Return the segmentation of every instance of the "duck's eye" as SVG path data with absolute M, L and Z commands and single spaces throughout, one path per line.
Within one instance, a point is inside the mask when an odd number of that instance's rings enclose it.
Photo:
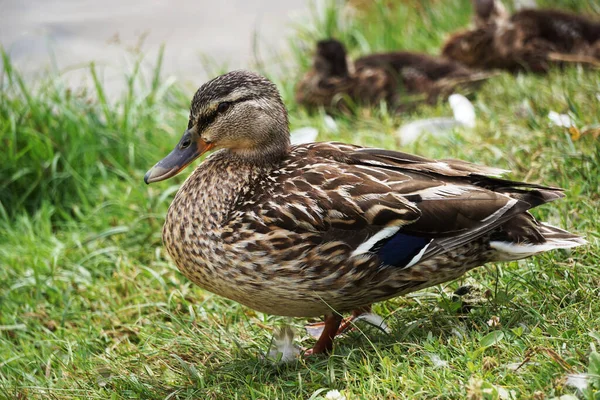
M 188 138 L 186 138 L 181 144 L 181 148 L 183 149 L 188 148 L 191 144 L 191 140 Z
M 229 109 L 231 105 L 231 103 L 229 102 L 221 102 L 217 107 L 217 112 L 219 113 L 223 113 Z

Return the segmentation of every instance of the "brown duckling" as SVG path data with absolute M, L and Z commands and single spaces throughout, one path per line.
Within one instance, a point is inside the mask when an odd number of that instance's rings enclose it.
M 346 50 L 340 41 L 333 39 L 318 41 L 312 68 L 305 74 L 296 87 L 296 102 L 308 107 L 317 107 L 322 106 L 328 109 L 347 109 L 350 104 L 374 105 L 384 100 L 394 108 L 398 108 L 416 98 L 430 102 L 435 102 L 439 96 L 449 95 L 457 86 L 480 83 L 491 75 L 474 71 L 455 61 L 420 53 L 410 52 L 400 52 L 378 53 L 359 58 L 352 63 L 348 61 Z
M 501 9 L 499 0 L 474 0 L 475 18 L 475 29 L 454 34 L 445 44 L 442 51 L 443 55 L 474 68 L 489 69 L 498 68 L 512 71 L 529 70 L 536 72 L 545 72 L 553 64 L 579 63 L 600 66 L 600 22 L 583 16 L 563 11 L 547 9 L 524 9 L 509 16 L 496 10 Z

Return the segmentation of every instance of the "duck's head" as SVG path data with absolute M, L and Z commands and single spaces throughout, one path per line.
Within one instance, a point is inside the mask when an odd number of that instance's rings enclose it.
M 472 67 L 477 67 L 481 65 L 484 58 L 495 51 L 494 46 L 494 29 L 490 28 L 478 28 L 478 29 L 460 32 L 453 34 L 446 42 L 443 47 L 442 52 L 443 56 L 462 63 L 467 66 Z
M 146 184 L 167 179 L 177 174 L 198 157 L 211 149 L 227 149 L 231 156 L 257 164 L 273 163 L 288 153 L 290 144 L 287 112 L 276 87 L 271 81 L 257 74 L 247 71 L 233 71 L 216 78 L 202 85 L 195 94 L 191 104 L 188 128 L 173 151 L 147 172 L 144 178 Z
M 489 25 L 494 26 L 500 26 L 500 25 L 508 22 L 509 15 L 504 6 L 500 0 L 472 0 L 473 6 L 475 12 L 474 17 L 475 26 L 479 28 L 484 27 Z
M 318 41 L 313 64 L 313 68 L 320 74 L 326 76 L 332 76 L 345 77 L 349 74 L 347 61 L 346 58 L 346 51 L 342 43 L 334 39 Z
M 474 8 L 475 14 L 481 18 L 488 19 L 492 14 L 496 5 L 495 4 L 495 0 L 472 0 Z

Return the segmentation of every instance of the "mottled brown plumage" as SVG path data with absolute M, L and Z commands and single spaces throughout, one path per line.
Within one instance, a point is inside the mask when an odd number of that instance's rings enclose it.
M 265 313 L 298 317 L 326 316 L 325 328 L 313 351 L 317 353 L 329 351 L 344 312 L 368 309 L 370 304 L 457 278 L 470 269 L 490 261 L 517 259 L 555 248 L 576 246 L 585 242 L 569 232 L 537 222 L 526 210 L 563 196 L 559 189 L 489 177 L 502 171 L 457 160 L 433 160 L 389 150 L 367 148 L 341 143 L 314 143 L 290 146 L 286 111 L 274 85 L 268 80 L 250 72 L 235 71 L 216 78 L 202 86 L 195 95 L 190 112 L 189 126 L 175 150 L 146 174 L 146 182 L 162 180 L 174 175 L 206 150 L 220 148 L 195 169 L 179 190 L 169 209 L 163 231 L 163 238 L 167 251 L 182 273 L 200 287 Z
M 408 103 L 419 101 L 435 102 L 438 97 L 449 95 L 458 87 L 476 86 L 488 78 L 489 74 L 476 72 L 454 61 L 421 53 L 403 52 L 378 53 L 361 57 L 353 62 L 348 62 L 345 48 L 338 40 L 331 39 L 318 42 L 312 68 L 305 74 L 296 87 L 296 101 L 304 106 L 347 110 L 350 105 L 376 105 L 383 101 L 394 108 L 400 108 Z
M 529 70 L 536 72 L 546 72 L 551 65 L 563 65 L 567 63 L 578 63 L 600 67 L 600 21 L 558 10 L 540 9 L 526 9 L 509 16 L 505 13 L 490 11 L 490 5 L 494 11 L 502 4 L 497 0 L 474 0 L 476 29 L 455 33 L 445 44 L 442 51 L 443 55 L 474 68 L 489 69 L 504 69 L 512 71 Z

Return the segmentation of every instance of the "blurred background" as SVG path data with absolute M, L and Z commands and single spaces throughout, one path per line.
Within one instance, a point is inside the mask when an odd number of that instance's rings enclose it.
M 207 77 L 206 68 L 225 65 L 232 69 L 247 67 L 253 62 L 254 56 L 267 55 L 282 48 L 294 22 L 308 15 L 308 0 L 235 0 L 226 2 L 173 0 L 130 1 L 108 0 L 101 1 L 83 0 L 2 0 L 0 4 L 0 43 L 9 54 L 15 66 L 30 79 L 50 69 L 64 72 L 68 81 L 75 84 L 89 80 L 89 73 L 80 69 L 93 61 L 102 69 L 107 90 L 112 92 L 123 84 L 123 72 L 132 61 L 132 53 L 143 52 L 148 59 L 155 59 L 161 45 L 165 46 L 163 73 L 202 83 Z

